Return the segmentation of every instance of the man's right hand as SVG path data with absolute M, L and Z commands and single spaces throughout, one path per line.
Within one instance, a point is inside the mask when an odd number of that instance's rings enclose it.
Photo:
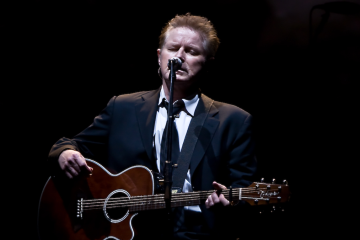
M 91 173 L 93 169 L 88 166 L 87 166 L 85 158 L 82 156 L 80 152 L 72 150 L 64 150 L 60 155 L 58 160 L 61 169 L 69 179 L 71 179 L 79 175 L 80 173 L 91 174 Z

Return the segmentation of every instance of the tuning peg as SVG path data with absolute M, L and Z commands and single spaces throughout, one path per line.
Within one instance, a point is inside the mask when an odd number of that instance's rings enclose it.
M 263 183 L 264 182 L 264 178 L 261 178 L 261 181 L 259 182 Z
M 276 179 L 274 177 L 272 180 L 272 184 L 275 184 Z
M 286 179 L 284 179 L 283 182 L 284 185 L 288 186 L 288 183 Z

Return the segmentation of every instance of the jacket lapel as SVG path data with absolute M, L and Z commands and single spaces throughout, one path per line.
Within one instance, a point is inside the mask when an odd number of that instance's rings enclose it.
M 219 120 L 214 116 L 218 113 L 218 109 L 213 105 L 214 100 L 213 100 L 203 94 L 201 100 L 203 100 L 206 113 L 207 116 L 203 125 L 198 128 L 194 133 L 198 136 L 198 140 L 195 147 L 194 152 L 191 159 L 190 166 L 190 175 L 192 176 L 196 168 L 200 162 L 204 155 L 217 129 L 219 124 Z
M 146 93 L 140 97 L 137 101 L 138 101 L 135 105 L 137 116 L 140 132 L 143 144 L 146 150 L 149 159 L 152 159 L 152 150 L 153 134 L 155 121 L 156 113 L 157 108 L 156 107 L 159 99 L 159 95 L 161 88 L 157 90 L 151 91 Z
M 214 101 L 203 94 L 201 94 L 201 98 L 195 111 L 194 116 L 190 123 L 188 130 L 186 134 L 182 148 L 177 162 L 179 166 L 173 170 L 173 187 L 182 187 L 188 170 L 190 165 L 190 174 L 192 175 L 202 158 L 219 124 L 219 120 L 212 117 L 219 111 L 213 104 Z

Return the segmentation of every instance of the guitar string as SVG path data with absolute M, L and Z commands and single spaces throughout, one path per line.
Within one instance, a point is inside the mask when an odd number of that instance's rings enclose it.
M 124 203 L 131 203 L 135 204 L 139 202 L 143 202 L 149 200 L 153 200 L 150 202 L 160 201 L 158 200 L 162 201 L 164 200 L 164 196 L 163 194 L 160 194 L 156 195 L 134 196 L 132 196 L 129 201 L 128 197 L 121 197 L 117 198 L 109 199 L 108 204 L 111 205 L 111 203 L 119 204 Z M 207 192 L 201 192 L 199 195 L 199 192 L 187 193 L 180 193 L 172 195 L 172 199 L 175 200 L 184 200 L 182 201 L 190 200 L 194 200 L 198 199 L 200 195 L 205 195 L 204 198 L 215 191 L 212 190 Z M 104 199 L 92 199 L 90 200 L 84 200 L 83 202 L 83 206 L 94 206 L 100 204 L 102 205 L 105 201 Z M 228 192 L 230 191 L 223 192 L 227 198 L 229 194 Z M 238 197 L 237 190 L 233 195 L 234 197 Z M 256 191 L 252 191 L 253 193 L 257 193 L 257 189 Z M 242 192 L 245 193 L 249 193 L 250 191 L 246 192 Z
M 165 203 L 164 197 L 163 196 L 161 197 L 153 198 L 149 197 L 137 199 L 133 199 L 129 201 L 126 197 L 122 198 L 125 200 L 121 201 L 117 201 L 110 203 L 112 204 L 107 204 L 107 206 L 113 206 L 117 207 L 122 204 L 118 204 L 120 203 L 126 203 L 122 205 L 122 207 L 141 206 L 143 206 L 145 202 L 147 206 L 149 203 L 154 204 L 161 203 Z M 195 201 L 200 201 L 206 199 L 207 195 L 203 194 L 206 196 L 199 196 L 201 195 L 195 196 L 188 196 L 177 198 L 172 198 L 172 203 L 180 202 Z M 103 206 L 102 202 L 98 202 L 101 203 L 96 205 L 94 204 L 84 206 L 88 208 L 88 207 Z
M 150 204 L 148 203 L 154 204 L 161 203 L 165 203 L 164 196 L 159 196 L 155 197 L 142 197 L 134 199 L 133 197 L 130 201 L 127 197 L 120 198 L 115 201 L 113 201 L 109 204 L 108 202 L 106 206 L 116 206 L 114 207 L 121 206 L 125 207 L 137 206 L 141 206 L 145 204 L 143 203 Z M 172 202 L 176 202 L 178 200 L 182 201 L 197 200 L 205 199 L 205 197 L 202 197 L 198 195 L 199 196 L 189 196 L 172 198 Z M 99 202 L 88 205 L 84 205 L 85 208 L 90 208 L 98 206 L 102 207 L 104 202 L 105 201 L 99 201 Z
M 130 200 L 126 197 L 110 198 L 108 202 L 108 203 L 115 202 L 120 202 L 139 201 L 150 199 L 156 200 L 157 199 L 162 199 L 164 198 L 164 194 L 157 194 L 159 195 L 154 195 L 136 196 L 132 196 Z M 213 193 L 215 191 L 211 190 L 210 191 L 200 192 L 180 193 L 172 195 L 173 197 L 172 196 L 173 199 L 190 198 L 194 196 L 194 197 L 198 197 L 200 195 L 206 195 L 206 196 Z M 102 203 L 106 200 L 102 199 L 91 199 L 87 200 L 83 200 L 83 205 L 88 205 L 94 203 Z M 238 192 L 236 190 L 233 194 L 233 196 L 238 196 Z M 227 195 L 229 194 L 228 192 L 230 191 L 224 191 L 223 194 Z M 255 192 L 257 191 L 246 191 L 242 193 L 246 193 Z
M 165 208 L 165 202 L 160 202 L 162 203 L 154 203 L 143 205 L 138 205 L 128 206 L 128 210 L 133 212 L 134 211 L 146 210 L 151 209 L 158 209 Z M 183 206 L 185 205 L 178 202 L 172 202 L 171 207 L 174 207 Z M 195 201 L 197 202 L 187 202 L 191 204 L 185 204 L 188 205 L 195 205 L 199 204 L 200 201 Z M 101 207 L 95 208 L 88 208 L 83 210 L 89 210 L 102 209 L 103 207 L 102 205 Z M 245 197 L 243 198 L 250 199 L 258 199 L 259 201 L 259 198 L 249 197 Z M 115 208 L 118 206 L 108 207 L 107 205 L 107 209 L 111 208 Z M 267 199 L 261 199 L 265 201 Z
M 131 211 L 138 210 L 154 209 L 165 208 L 165 202 L 163 201 L 159 203 L 149 203 L 145 205 L 130 205 L 125 208 L 127 208 Z M 202 202 L 198 200 L 196 201 L 188 201 L 184 203 L 178 202 L 172 202 L 171 207 L 183 206 L 188 205 L 186 206 L 197 205 L 201 203 Z M 97 206 L 99 207 L 95 207 L 87 208 L 83 209 L 83 211 L 94 210 L 99 209 L 103 209 L 103 206 Z M 268 199 L 261 199 L 253 197 L 244 197 L 244 199 L 256 199 L 265 201 Z M 117 205 L 115 206 L 107 206 L 106 209 L 117 208 L 119 208 L 119 206 Z
M 165 202 L 163 193 L 158 195 L 132 196 L 130 200 L 126 197 L 120 197 L 107 202 L 107 208 L 123 207 L 138 208 L 148 208 L 146 206 L 159 204 L 163 205 Z M 212 193 L 213 190 L 206 192 L 192 192 L 193 197 L 188 193 L 184 193 L 174 194 L 172 198 L 172 205 L 177 205 L 182 203 L 180 202 L 188 202 L 188 204 L 197 203 L 202 201 L 206 199 L 208 195 Z M 104 200 L 98 200 L 95 202 L 83 203 L 83 210 L 98 209 L 103 207 Z M 225 197 L 229 197 L 229 190 L 223 193 Z M 233 196 L 235 198 L 239 196 L 238 194 L 234 193 Z M 248 198 L 250 197 L 242 196 L 242 198 Z M 145 205 L 144 202 L 148 202 Z M 256 190 L 252 192 L 257 192 Z
M 144 206 L 131 206 L 129 207 L 129 211 L 136 211 L 152 209 L 156 209 L 163 208 L 165 207 L 165 203 L 162 203 L 160 207 L 158 204 L 151 204 Z M 173 207 L 184 206 L 180 204 L 181 205 L 175 204 L 171 204 L 171 207 Z M 245 198 L 250 199 L 259 199 L 257 198 L 249 197 L 245 197 Z
M 155 200 L 149 201 L 145 200 L 140 202 L 133 202 L 135 201 L 129 202 L 131 201 L 121 204 L 117 203 L 109 204 L 106 205 L 107 208 L 111 208 L 132 207 L 141 207 L 145 206 L 152 204 L 161 204 L 161 205 L 165 203 L 164 199 L 159 199 L 154 201 Z M 189 198 L 187 199 L 180 199 L 180 201 L 173 200 L 171 205 L 195 205 L 199 204 L 205 200 L 205 198 L 200 199 L 198 198 Z M 85 210 L 90 209 L 94 209 L 103 208 L 105 204 L 101 203 L 95 205 L 95 204 L 88 206 L 84 206 L 83 209 Z M 253 197 L 249 197 L 252 198 L 262 199 L 264 200 L 273 198 L 276 199 L 273 197 L 269 197 L 265 199 L 263 198 Z M 241 198 L 243 199 L 250 198 L 245 196 Z
M 174 194 L 171 196 L 178 197 L 184 197 L 181 195 L 188 195 L 188 196 L 192 195 L 196 195 L 196 197 L 199 193 L 206 194 L 211 194 L 214 192 L 216 192 L 216 190 L 210 190 L 208 191 L 195 192 L 179 193 Z M 151 198 L 162 197 L 163 199 L 164 194 L 157 194 L 155 195 L 145 195 L 135 196 L 131 196 L 132 199 L 141 198 L 147 196 Z M 242 193 L 255 193 L 260 190 L 269 190 L 265 188 L 253 188 L 255 189 L 250 189 L 242 190 Z M 89 203 L 99 201 L 104 201 L 104 199 L 86 199 L 82 201 Z M 110 197 L 109 202 L 113 201 L 117 201 L 117 199 L 127 199 L 126 201 L 128 201 L 128 200 L 127 197 L 121 197 L 117 198 L 111 198 Z M 229 189 L 225 189 L 227 190 L 222 190 L 221 194 L 229 194 Z M 239 194 L 238 193 L 238 189 L 233 189 L 233 195 Z

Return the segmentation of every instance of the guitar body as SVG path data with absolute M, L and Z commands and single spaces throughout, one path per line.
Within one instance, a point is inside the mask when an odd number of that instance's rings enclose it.
M 88 166 L 92 167 L 93 171 L 91 176 L 70 180 L 58 177 L 50 177 L 43 190 L 40 200 L 38 218 L 38 229 L 40 240 L 58 240 L 62 239 L 73 240 L 131 240 L 135 235 L 132 225 L 132 219 L 137 213 L 129 212 L 127 208 L 113 210 L 110 206 L 113 198 L 120 197 L 125 197 L 154 194 L 154 185 L 152 173 L 149 169 L 143 166 L 135 166 L 127 169 L 116 175 L 112 174 L 99 164 L 94 161 L 87 159 Z M 85 205 L 82 201 L 92 199 L 101 199 L 97 205 L 97 208 L 89 211 L 82 211 Z

